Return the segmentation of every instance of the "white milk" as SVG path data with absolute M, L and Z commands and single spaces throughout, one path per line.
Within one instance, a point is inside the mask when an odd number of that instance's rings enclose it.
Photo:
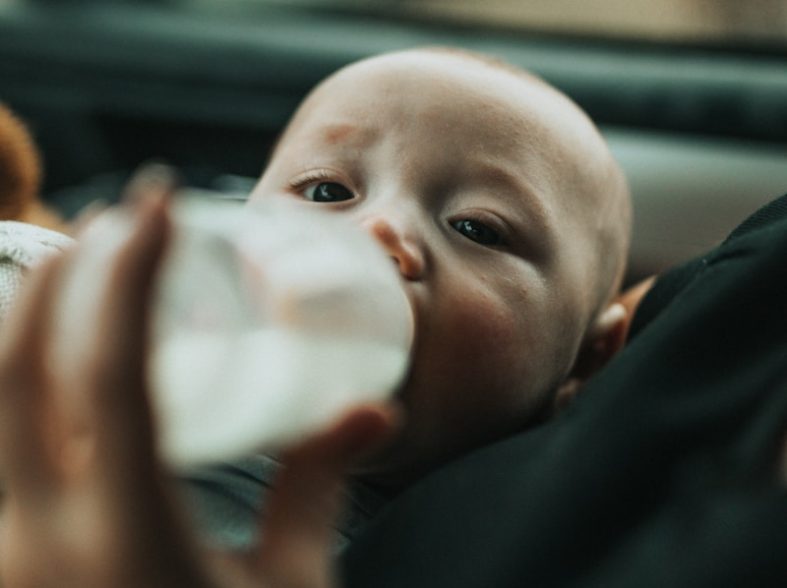
M 176 467 L 250 454 L 263 448 L 277 447 L 329 423 L 351 404 L 382 399 L 388 394 L 391 383 L 399 379 L 407 364 L 407 351 L 397 346 L 370 341 L 355 341 L 281 330 L 267 329 L 246 333 L 233 340 L 205 334 L 185 334 L 161 343 L 152 358 L 152 381 L 157 393 L 154 397 L 154 409 L 160 420 L 162 452 L 165 460 Z
M 386 397 L 399 384 L 407 368 L 413 328 L 412 312 L 399 276 L 387 253 L 368 235 L 335 213 L 320 211 L 320 207 L 270 207 L 251 209 L 186 200 L 175 209 L 176 229 L 172 246 L 163 266 L 156 311 L 152 382 L 163 455 L 175 468 L 235 457 L 291 442 L 329 423 L 352 405 Z

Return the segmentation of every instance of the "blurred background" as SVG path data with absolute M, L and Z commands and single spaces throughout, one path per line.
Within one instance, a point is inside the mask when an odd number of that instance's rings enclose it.
M 345 63 L 382 51 L 424 45 L 453 45 L 490 53 L 538 73 L 570 95 L 598 122 L 627 173 L 634 193 L 635 222 L 630 281 L 709 248 L 757 206 L 787 191 L 787 0 L 380 0 L 0 0 L 0 98 L 28 124 L 42 150 L 45 164 L 44 198 L 68 218 L 94 198 L 115 199 L 125 178 L 140 162 L 161 158 L 182 168 L 190 184 L 232 193 L 247 191 L 263 168 L 269 148 L 303 95 L 319 80 Z

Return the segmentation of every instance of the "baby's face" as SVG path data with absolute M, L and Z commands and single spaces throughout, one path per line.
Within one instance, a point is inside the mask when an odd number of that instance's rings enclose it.
M 252 197 L 252 201 L 276 198 L 302 199 L 306 205 L 323 207 L 352 218 L 377 238 L 397 265 L 416 315 L 416 337 L 411 374 L 399 394 L 406 411 L 405 427 L 397 439 L 368 466 L 370 471 L 393 477 L 415 475 L 454 454 L 527 425 L 542 415 L 553 391 L 571 367 L 593 309 L 588 289 L 594 267 L 586 228 L 593 204 L 580 196 L 583 165 L 576 143 L 600 141 L 581 125 L 577 115 L 544 88 L 501 71 L 450 56 L 412 52 L 362 62 L 333 76 L 310 96 L 293 119 Z

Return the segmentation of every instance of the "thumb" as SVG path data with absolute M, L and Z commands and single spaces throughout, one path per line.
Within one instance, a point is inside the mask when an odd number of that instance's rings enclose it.
M 342 506 L 342 490 L 346 471 L 362 456 L 380 445 L 396 427 L 397 413 L 392 407 L 365 406 L 352 410 L 329 429 L 311 438 L 282 455 L 284 463 L 266 508 L 264 533 L 258 556 L 262 574 L 272 587 L 281 588 L 291 586 L 324 588 L 332 585 L 330 572 L 335 543 L 333 525 L 340 514 Z

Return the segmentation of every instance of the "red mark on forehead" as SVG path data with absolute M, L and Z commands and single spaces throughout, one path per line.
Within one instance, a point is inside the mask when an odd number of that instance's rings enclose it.
M 329 144 L 334 144 L 345 141 L 349 137 L 356 131 L 356 126 L 349 124 L 341 124 L 337 125 L 331 125 L 324 130 L 323 135 L 325 142 Z

